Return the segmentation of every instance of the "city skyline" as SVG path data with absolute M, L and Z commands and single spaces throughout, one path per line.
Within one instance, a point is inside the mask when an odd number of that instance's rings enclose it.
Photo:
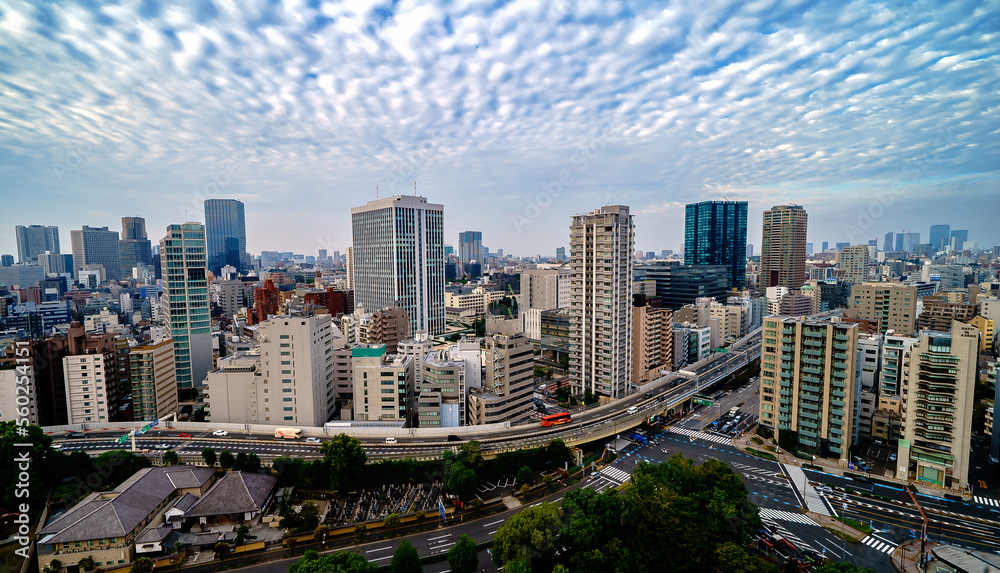
M 202 220 L 204 199 L 238 198 L 246 204 L 247 250 L 342 251 L 350 242 L 349 207 L 394 194 L 415 193 L 446 207 L 446 243 L 470 227 L 482 231 L 491 247 L 522 255 L 549 254 L 565 243 L 571 217 L 598 205 L 629 204 L 635 217 L 637 249 L 676 251 L 683 241 L 684 204 L 706 200 L 749 200 L 748 243 L 759 246 L 761 212 L 775 204 L 800 204 L 811 214 L 809 241 L 860 244 L 891 231 L 927 232 L 932 224 L 970 230 L 982 249 L 1000 243 L 1000 231 L 987 223 L 997 191 L 996 145 L 988 110 L 996 108 L 1000 95 L 988 90 L 998 49 L 989 39 L 990 21 L 973 2 L 920 7 L 875 5 L 776 7 L 765 14 L 739 3 L 586 6 L 561 1 L 547 7 L 404 5 L 355 13 L 330 5 L 296 11 L 240 5 L 241 13 L 205 2 L 196 11 L 150 3 L 94 8 L 61 3 L 53 8 L 13 6 L 0 15 L 0 49 L 12 54 L 4 78 L 17 94 L 6 108 L 15 120 L 0 128 L 0 173 L 21 216 L 0 228 L 0 252 L 15 254 L 14 224 L 52 225 L 64 228 L 62 252 L 70 252 L 66 232 L 83 226 L 118 228 L 121 216 L 143 215 L 154 238 L 171 224 Z

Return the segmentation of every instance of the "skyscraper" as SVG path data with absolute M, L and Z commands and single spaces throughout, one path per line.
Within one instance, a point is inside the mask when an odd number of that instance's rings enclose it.
M 74 261 L 74 271 L 81 269 L 85 265 L 102 265 L 108 280 L 119 280 L 121 276 L 120 257 L 118 241 L 119 237 L 118 232 L 111 231 L 106 227 L 97 228 L 84 225 L 81 230 L 71 230 L 71 238 Z
M 883 244 L 883 251 L 887 252 L 892 251 L 893 247 L 893 239 L 894 235 L 892 231 L 885 234 Z
M 633 275 L 634 225 L 627 206 L 615 205 L 602 207 L 587 214 L 574 216 L 570 229 L 570 267 L 572 271 L 570 302 L 571 324 L 570 346 L 571 358 L 570 374 L 577 394 L 587 392 L 617 399 L 626 396 L 631 380 L 632 359 L 631 355 Z
M 459 234 L 459 255 L 460 263 L 463 264 L 473 261 L 483 263 L 484 254 L 482 242 L 482 232 L 476 231 L 466 231 Z
M 151 243 L 147 237 L 144 218 L 140 217 L 122 217 L 122 237 L 119 241 L 119 256 L 122 274 L 126 277 L 130 276 L 133 268 L 139 263 L 146 265 L 152 265 Z
M 963 250 L 963 244 L 968 241 L 968 230 L 952 230 L 950 237 L 950 242 L 954 250 Z
M 727 285 L 729 289 L 743 290 L 745 283 L 745 273 L 747 253 L 747 201 L 707 201 L 686 205 L 684 264 L 689 265 L 725 265 L 727 269 Z
M 897 252 L 904 251 L 904 244 L 906 237 L 906 233 L 897 233 L 895 239 L 895 251 Z
M 422 331 L 434 334 L 445 332 L 444 281 L 443 204 L 428 204 L 426 197 L 408 196 L 397 196 L 369 202 L 366 206 L 351 208 L 353 243 L 351 253 L 355 301 L 369 311 L 395 306 L 403 308 L 409 317 L 410 330 L 404 337 L 412 336 L 413 332 Z
M 930 227 L 929 242 L 934 251 L 943 249 L 947 247 L 949 242 L 951 230 L 950 225 L 944 224 L 939 225 L 933 225 Z
M 18 262 L 23 263 L 37 261 L 37 255 L 47 251 L 53 254 L 61 253 L 58 234 L 58 227 L 54 226 L 31 225 L 27 226 L 17 225 L 15 231 L 18 253 Z
M 202 385 L 213 363 L 206 261 L 205 228 L 201 223 L 188 223 L 168 226 L 166 235 L 160 242 L 160 251 L 167 327 L 174 342 L 174 353 L 177 388 L 189 388 Z
M 246 233 L 244 205 L 241 201 L 233 199 L 206 199 L 205 204 L 205 229 L 207 244 L 208 267 L 214 275 L 219 275 L 223 266 L 230 265 L 243 273 L 249 266 L 249 258 L 246 251 Z
M 763 234 L 762 238 L 760 287 L 784 286 L 790 289 L 798 288 L 805 279 L 805 250 L 808 215 L 801 205 L 779 205 L 763 213 Z

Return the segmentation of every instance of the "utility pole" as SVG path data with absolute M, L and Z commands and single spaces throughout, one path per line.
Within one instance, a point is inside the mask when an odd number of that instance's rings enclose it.
M 846 501 L 846 492 L 842 498 L 842 513 L 841 515 L 842 531 L 843 551 L 842 562 L 846 562 L 846 510 L 847 506 Z
M 919 503 L 916 496 L 910 488 L 906 486 L 903 487 L 909 495 L 920 514 L 923 520 L 921 532 L 921 562 L 924 562 L 926 558 L 926 544 L 927 538 L 928 518 L 926 513 Z

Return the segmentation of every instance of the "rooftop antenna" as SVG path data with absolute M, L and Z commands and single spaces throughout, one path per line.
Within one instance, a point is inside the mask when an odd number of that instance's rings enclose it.
M 416 186 L 417 188 L 417 183 L 418 182 L 414 181 L 414 194 L 415 198 L 417 195 L 417 191 Z
M 379 193 L 378 186 L 376 186 L 376 197 L 378 200 L 379 196 Z

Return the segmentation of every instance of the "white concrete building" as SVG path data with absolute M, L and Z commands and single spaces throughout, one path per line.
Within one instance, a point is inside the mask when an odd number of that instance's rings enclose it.
M 412 423 L 414 415 L 414 393 L 415 383 L 414 362 L 412 357 L 399 355 L 386 355 L 384 345 L 357 345 L 352 350 L 354 389 L 353 395 L 354 405 L 354 420 L 371 421 L 401 421 Z

